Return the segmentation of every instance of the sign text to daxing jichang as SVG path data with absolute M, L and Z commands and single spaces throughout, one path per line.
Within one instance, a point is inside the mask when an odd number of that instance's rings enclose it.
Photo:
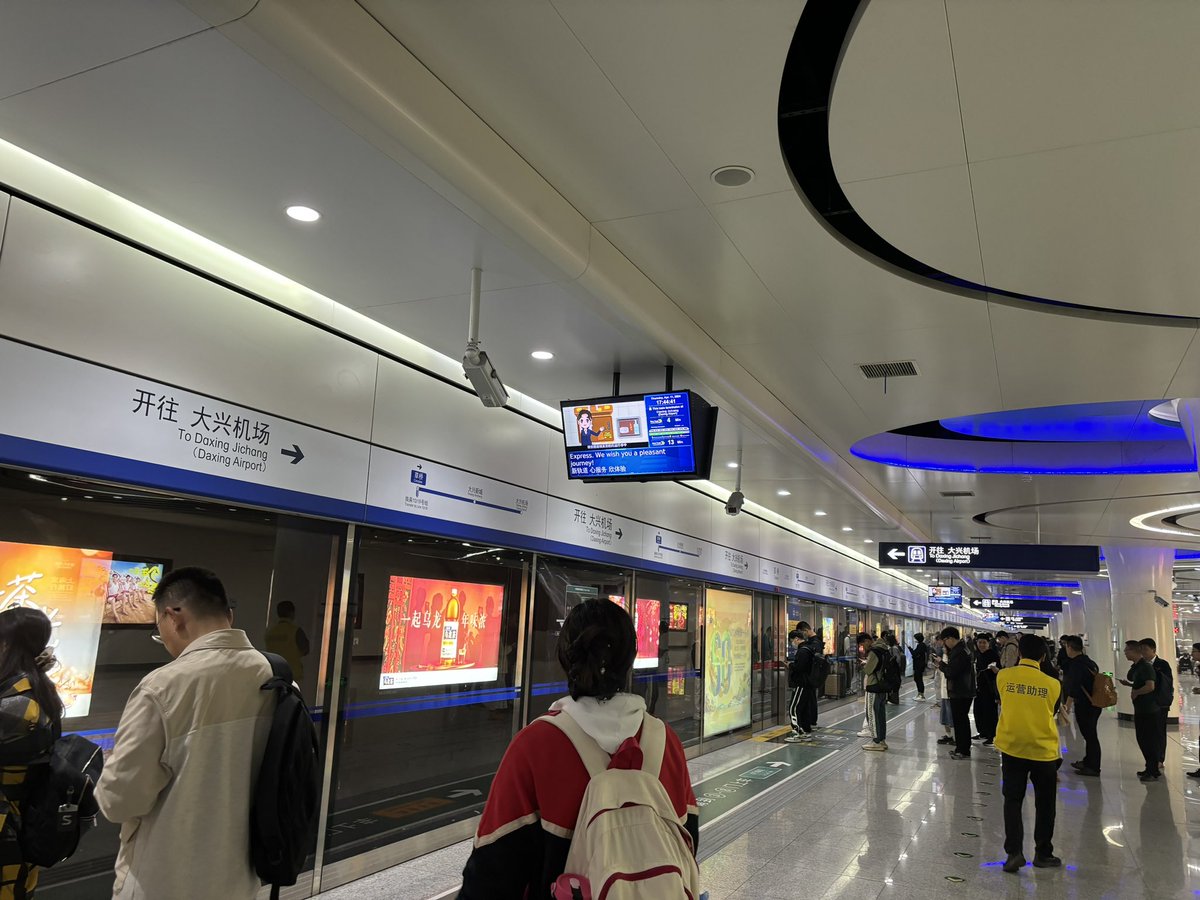
M 1095 573 L 1099 571 L 1099 547 L 1094 545 L 954 544 L 919 544 L 883 542 L 878 545 L 879 565 L 885 568 L 938 568 L 988 570 L 1020 570 Z
M 988 610 L 1015 610 L 1035 612 L 1056 613 L 1062 612 L 1064 600 L 1055 599 L 999 597 L 995 598 L 983 597 L 970 597 L 969 602 L 970 608 Z

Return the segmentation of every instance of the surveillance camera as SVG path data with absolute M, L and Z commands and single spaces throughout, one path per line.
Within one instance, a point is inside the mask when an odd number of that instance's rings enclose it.
M 742 510 L 745 500 L 744 494 L 740 491 L 734 491 L 726 502 L 725 507 L 726 514 L 730 516 L 737 516 Z
M 1154 602 L 1160 606 L 1165 607 L 1169 607 L 1170 603 L 1155 592 L 1154 597 Z
M 463 359 L 464 372 L 485 407 L 502 407 L 507 404 L 509 397 L 508 393 L 486 352 L 476 349 L 468 349 Z

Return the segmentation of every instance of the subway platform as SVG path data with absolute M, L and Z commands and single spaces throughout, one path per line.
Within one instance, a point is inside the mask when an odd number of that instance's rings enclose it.
M 1063 764 L 1054 844 L 1064 868 L 1004 873 L 1000 753 L 977 745 L 971 761 L 953 761 L 936 740 L 941 735 L 937 706 L 906 694 L 900 707 L 892 707 L 886 754 L 864 754 L 857 732 L 863 722 L 860 703 L 824 713 L 816 746 L 785 745 L 776 731 L 691 761 L 691 769 L 702 809 L 701 858 L 702 885 L 712 900 L 792 900 L 797 896 L 835 900 L 921 900 L 960 897 L 1035 897 L 1067 900 L 1169 900 L 1200 895 L 1200 784 L 1184 774 L 1196 768 L 1200 699 L 1190 693 L 1197 680 L 1182 676 L 1183 708 L 1179 727 L 1170 729 L 1164 779 L 1152 784 L 1140 784 L 1135 774 L 1142 764 L 1131 727 L 1106 710 L 1099 727 L 1105 758 L 1101 778 L 1080 777 Z M 465 842 L 320 895 L 325 900 L 436 900 L 454 897 L 470 844 Z M 1080 758 L 1082 741 L 1063 728 L 1064 759 Z M 1027 842 L 1032 842 L 1032 793 L 1026 803 Z

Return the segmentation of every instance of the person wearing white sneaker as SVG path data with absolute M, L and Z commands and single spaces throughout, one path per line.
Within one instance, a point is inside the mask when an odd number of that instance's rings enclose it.
M 888 694 L 887 686 L 883 682 L 885 658 L 890 658 L 891 652 L 886 642 L 881 639 L 877 640 L 869 633 L 863 632 L 858 637 L 860 647 L 867 647 L 867 660 L 864 672 L 864 689 L 868 697 L 867 716 L 871 727 L 871 741 L 863 745 L 863 750 L 874 751 L 887 751 L 886 736 L 887 702 Z

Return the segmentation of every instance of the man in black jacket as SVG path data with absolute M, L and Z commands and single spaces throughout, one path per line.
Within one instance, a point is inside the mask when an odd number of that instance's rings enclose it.
M 789 685 L 793 686 L 791 713 L 793 734 L 786 738 L 786 742 L 809 742 L 813 740 L 813 729 L 817 720 L 817 687 L 812 684 L 814 660 L 818 654 L 823 655 L 823 644 L 808 622 L 800 622 L 796 630 L 791 633 L 790 639 L 796 648 L 794 657 L 789 667 Z
M 925 701 L 925 694 L 924 674 L 927 667 L 929 656 L 929 649 L 925 642 L 924 634 L 918 633 L 914 637 L 915 643 L 911 651 L 914 681 L 918 692 L 917 700 L 921 702 Z
M 1165 764 L 1168 721 L 1175 696 L 1173 669 L 1169 662 L 1157 656 L 1156 640 L 1148 637 L 1140 640 L 1143 656 L 1154 668 L 1156 679 L 1156 697 L 1169 696 L 1171 702 L 1164 703 L 1160 701 L 1158 707 L 1158 728 L 1160 751 L 1160 764 Z
M 1075 635 L 1067 635 L 1062 640 L 1068 660 L 1064 672 L 1063 692 L 1067 714 L 1073 709 L 1080 734 L 1085 740 L 1085 753 L 1083 759 L 1072 763 L 1072 767 L 1081 775 L 1094 777 L 1100 774 L 1102 753 L 1097 731 L 1101 708 L 1093 705 L 1091 698 L 1098 667 L 1084 652 L 1082 639 Z
M 971 755 L 971 726 L 969 714 L 975 695 L 975 674 L 972 660 L 957 628 L 949 625 L 939 634 L 948 654 L 942 666 L 954 724 L 955 748 L 951 755 L 952 760 L 969 759 Z

